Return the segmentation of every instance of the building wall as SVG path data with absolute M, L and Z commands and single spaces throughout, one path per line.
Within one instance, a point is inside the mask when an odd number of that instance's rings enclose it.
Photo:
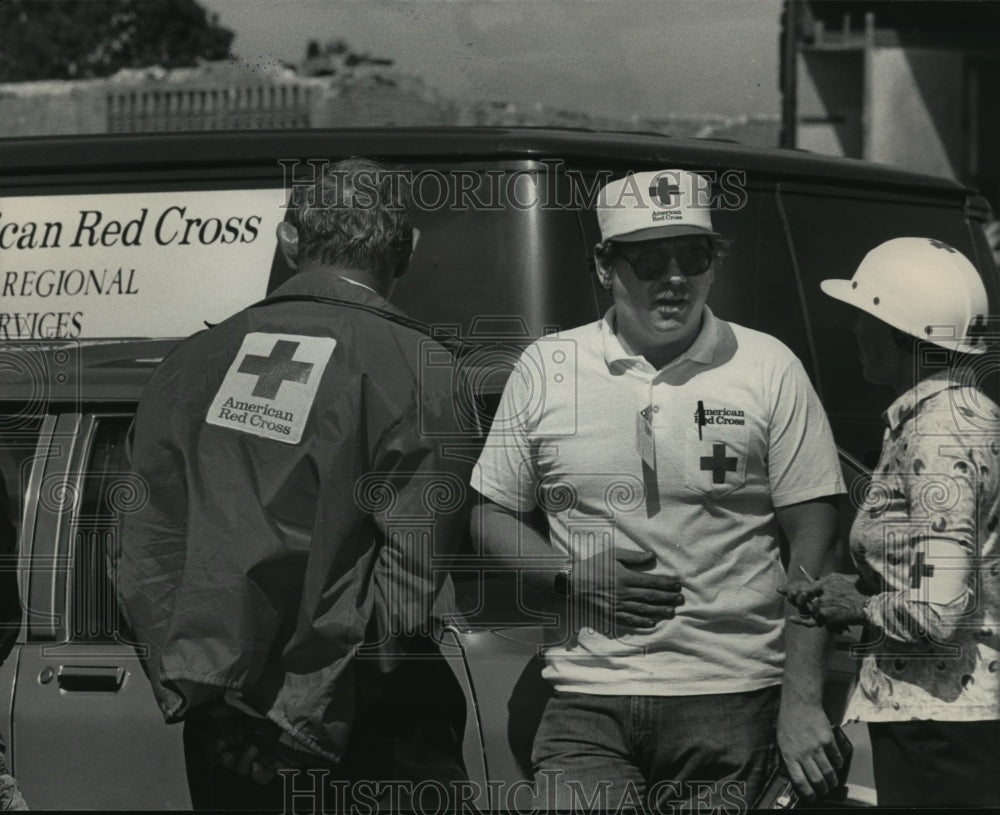
M 0 84 L 0 136 L 13 137 L 58 134 L 92 134 L 107 132 L 107 105 L 102 82 L 81 81 L 72 83 L 38 82 Z
M 426 126 L 454 124 L 458 114 L 454 103 L 443 99 L 417 79 L 403 75 L 387 76 L 370 75 L 333 82 L 324 78 L 297 78 L 273 83 L 254 75 L 226 77 L 215 72 L 200 76 L 190 71 L 170 79 L 96 80 L 0 84 L 0 137 L 147 131 L 307 127 Z
M 0 84 L 0 137 L 9 137 L 155 131 L 303 127 L 311 126 L 309 114 L 317 83 L 268 83 L 252 77 L 251 81 L 223 83 L 211 77 L 201 81 L 120 83 L 108 80 L 58 81 Z
M 447 98 L 415 76 L 383 70 L 359 71 L 344 77 L 263 76 L 258 73 L 213 64 L 195 69 L 133 69 L 107 79 L 0 84 L 0 137 L 88 133 L 270 128 L 336 128 L 394 126 L 544 126 L 658 132 L 677 137 L 724 138 L 761 146 L 777 146 L 780 121 L 773 115 L 718 116 L 706 115 L 617 117 L 555 108 L 540 104 Z
M 311 111 L 311 127 L 320 128 L 383 126 L 431 126 L 454 123 L 454 112 L 449 105 L 428 91 L 424 86 L 411 83 L 380 80 L 373 78 L 342 85 L 332 84 L 314 96 Z
M 956 51 L 921 49 L 879 48 L 872 51 L 869 93 L 869 139 L 864 158 L 935 175 L 957 178 L 963 173 L 965 136 L 963 128 L 964 78 L 964 56 Z
M 862 126 L 864 71 L 864 57 L 862 49 L 833 51 L 805 50 L 798 54 L 797 87 L 798 117 L 795 147 L 829 155 L 860 158 L 863 149 Z
M 109 132 L 160 132 L 170 130 L 217 130 L 267 128 L 307 128 L 311 125 L 310 114 L 311 98 L 314 88 L 290 83 L 264 83 L 231 85 L 188 83 L 172 83 L 168 86 L 144 86 L 106 89 L 108 117 L 107 128 Z

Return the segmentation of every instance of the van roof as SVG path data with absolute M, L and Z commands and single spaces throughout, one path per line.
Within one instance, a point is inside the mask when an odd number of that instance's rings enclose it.
M 234 169 L 260 168 L 261 174 L 281 174 L 275 159 L 303 160 L 308 158 L 368 155 L 399 163 L 410 162 L 560 159 L 574 166 L 654 168 L 672 167 L 705 168 L 716 167 L 750 169 L 764 177 L 773 175 L 790 180 L 835 182 L 838 186 L 889 187 L 925 193 L 966 196 L 970 191 L 953 180 L 899 170 L 890 166 L 796 150 L 755 147 L 717 140 L 675 138 L 661 134 L 553 128 L 426 127 L 422 128 L 368 128 L 320 130 L 230 131 L 42 137 L 0 140 L 3 152 L 0 179 L 30 184 L 30 177 L 63 173 L 114 172 L 139 169 L 153 171 L 187 168 L 231 175 Z

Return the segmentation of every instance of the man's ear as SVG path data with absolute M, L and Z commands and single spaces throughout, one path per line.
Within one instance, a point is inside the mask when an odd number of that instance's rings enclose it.
M 298 261 L 298 249 L 299 249 L 297 228 L 289 222 L 284 221 L 277 224 L 276 232 L 278 243 L 287 262 L 292 269 L 297 269 Z
M 605 289 L 611 289 L 614 276 L 612 253 L 607 250 L 603 244 L 597 244 L 594 248 L 594 253 L 595 271 L 600 284 Z
M 396 278 L 402 277 L 409 269 L 411 258 L 417 247 L 420 237 L 420 231 L 417 227 L 412 227 L 411 244 L 409 255 L 400 262 L 395 269 L 393 277 Z

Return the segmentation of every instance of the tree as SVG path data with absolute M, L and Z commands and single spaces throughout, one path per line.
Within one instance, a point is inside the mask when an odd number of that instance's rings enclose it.
M 41 79 L 91 78 L 110 75 L 122 68 L 160 65 L 166 68 L 192 66 L 200 59 L 225 59 L 235 34 L 218 24 L 217 14 L 209 17 L 197 0 L 3 0 L 0 4 L 0 81 L 23 81 Z

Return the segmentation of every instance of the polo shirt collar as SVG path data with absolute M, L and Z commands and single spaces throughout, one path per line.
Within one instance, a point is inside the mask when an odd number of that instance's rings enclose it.
M 721 322 L 706 304 L 704 308 L 701 329 L 691 346 L 665 367 L 670 367 L 686 359 L 701 364 L 709 364 L 713 360 L 715 351 L 721 339 Z M 610 369 L 615 363 L 632 366 L 639 364 L 649 366 L 643 356 L 628 354 L 617 335 L 615 307 L 611 306 L 600 322 L 599 335 L 605 361 Z
M 961 383 L 950 376 L 948 370 L 940 370 L 918 382 L 915 386 L 898 397 L 882 414 L 883 419 L 890 429 L 894 431 L 912 417 L 920 403 L 948 388 L 961 387 Z

